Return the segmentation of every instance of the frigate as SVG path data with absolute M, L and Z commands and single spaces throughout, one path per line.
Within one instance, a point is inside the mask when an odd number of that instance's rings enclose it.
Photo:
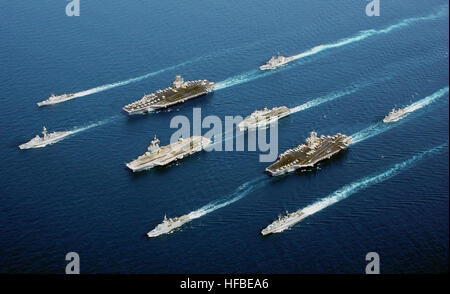
M 134 160 L 126 164 L 127 167 L 134 172 L 138 172 L 143 170 L 147 170 L 157 166 L 164 166 L 172 162 L 202 150 L 211 143 L 210 139 L 200 136 L 193 136 L 189 138 L 181 138 L 176 142 L 169 145 L 160 147 L 160 140 L 155 136 L 151 142 L 145 153 Z
M 165 234 L 167 234 L 180 227 L 191 220 L 191 218 L 187 215 L 183 215 L 183 216 L 171 218 L 166 218 L 168 217 L 164 216 L 163 222 L 159 224 L 151 231 L 146 234 L 150 238 L 159 236 Z
M 276 57 L 274 56 L 265 64 L 261 66 L 260 65 L 260 70 L 272 70 L 285 65 L 286 64 L 294 60 L 294 57 L 285 57 L 280 55 L 280 53 L 278 53 L 278 54 Z
M 352 139 L 351 137 L 339 133 L 333 136 L 325 136 L 317 137 L 317 132 L 311 132 L 310 137 L 306 139 L 306 144 L 302 144 L 293 149 L 290 149 L 284 152 L 275 163 L 266 168 L 266 172 L 273 176 L 276 176 L 302 168 L 313 167 L 316 163 L 329 158 L 343 150 L 347 149 Z
M 300 211 L 289 213 L 286 210 L 286 214 L 283 216 L 280 215 L 276 220 L 261 231 L 261 234 L 264 236 L 275 233 L 279 233 L 285 230 L 299 222 L 308 216 L 306 213 L 300 210 Z
M 49 105 L 60 103 L 65 101 L 73 99 L 77 97 L 75 94 L 68 94 L 56 95 L 52 94 L 48 99 L 37 103 L 37 104 L 39 107 Z
M 266 107 L 262 110 L 257 110 L 247 117 L 241 122 L 238 124 L 238 128 L 242 131 L 249 129 L 254 129 L 266 126 L 276 121 L 281 118 L 289 115 L 290 111 L 288 107 L 284 106 L 276 107 L 269 109 Z
M 145 113 L 157 110 L 164 109 L 197 97 L 202 95 L 206 95 L 214 90 L 214 83 L 207 80 L 198 80 L 185 82 L 181 76 L 177 75 L 172 87 L 169 87 L 163 90 L 159 90 L 154 93 L 144 95 L 141 99 L 123 107 L 123 110 L 129 114 L 129 115 Z
M 386 123 L 391 123 L 396 122 L 402 119 L 408 115 L 410 113 L 403 109 L 398 109 L 393 108 L 391 112 L 385 117 L 384 116 L 383 122 Z
M 46 128 L 44 125 L 42 132 L 43 136 L 41 137 L 38 135 L 29 141 L 19 146 L 20 150 L 21 149 L 40 148 L 57 142 L 67 136 L 73 133 L 72 131 L 67 131 L 48 133 Z

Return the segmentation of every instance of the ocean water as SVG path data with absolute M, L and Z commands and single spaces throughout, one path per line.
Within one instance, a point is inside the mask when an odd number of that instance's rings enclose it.
M 204 1 L 81 1 L 81 16 L 68 18 L 65 13 L 66 1 L 0 1 L 0 237 L 0 273 L 65 273 L 65 254 L 75 250 L 80 256 L 82 273 L 364 273 L 368 251 L 380 254 L 381 273 L 425 273 L 448 272 L 449 248 L 449 184 L 448 151 L 449 117 L 448 0 L 421 1 L 381 0 L 381 16 L 368 18 L 365 13 L 366 1 L 345 0 L 341 1 Z M 279 122 L 279 152 L 294 147 L 303 142 L 312 129 L 324 135 L 340 132 L 358 138 L 345 153 L 311 171 L 271 179 L 262 172 L 269 163 L 259 162 L 259 152 L 201 152 L 164 168 L 132 175 L 123 164 L 142 154 L 155 133 L 167 145 L 174 130 L 168 125 L 174 115 L 192 116 L 192 109 L 199 106 L 203 116 L 247 115 L 256 109 L 283 105 L 294 108 L 297 112 Z M 187 80 L 206 79 L 217 82 L 217 92 L 177 106 L 167 111 L 128 118 L 120 108 L 148 93 L 168 86 L 178 73 Z M 258 233 L 285 210 L 292 211 L 306 207 L 314 213 L 286 232 L 262 238 Z M 75 134 L 53 145 L 40 149 L 20 150 L 16 147 L 34 137 L 44 125 L 50 130 L 76 130 Z M 178 216 L 194 212 L 198 217 L 171 234 L 148 240 L 145 234 L 161 222 L 163 216 Z M 285 56 L 296 56 L 296 61 L 276 71 L 259 72 L 257 68 L 278 51 Z M 379 123 L 391 108 L 409 106 L 411 113 L 398 124 L 386 127 Z M 52 93 L 77 93 L 78 99 L 39 109 L 35 103 L 45 99 Z

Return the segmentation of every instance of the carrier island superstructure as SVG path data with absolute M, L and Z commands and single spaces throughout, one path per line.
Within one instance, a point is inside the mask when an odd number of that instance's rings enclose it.
M 155 136 L 147 149 L 148 151 L 134 160 L 125 165 L 133 172 L 138 172 L 143 170 L 147 170 L 157 166 L 164 166 L 172 162 L 202 150 L 211 143 L 210 139 L 200 136 L 193 136 L 189 138 L 181 138 L 176 142 L 169 145 L 160 147 L 160 140 Z
M 269 110 L 266 106 L 263 110 L 257 110 L 247 117 L 241 122 L 238 124 L 238 128 L 242 131 L 260 128 L 268 125 L 274 122 L 283 117 L 288 116 L 291 112 L 289 108 L 285 106 L 281 106 L 279 107 L 275 107 Z
M 316 163 L 329 158 L 343 150 L 347 149 L 352 139 L 351 137 L 339 133 L 333 136 L 325 136 L 317 137 L 317 132 L 311 132 L 310 137 L 306 139 L 306 144 L 302 144 L 295 148 L 284 152 L 275 163 L 266 168 L 266 172 L 273 176 L 276 176 L 302 168 L 313 167 Z
M 172 87 L 169 87 L 144 96 L 139 100 L 127 105 L 122 109 L 130 115 L 136 114 L 140 114 L 162 109 L 164 109 L 197 97 L 202 95 L 206 95 L 214 90 L 214 83 L 207 80 L 198 80 L 185 82 L 181 76 L 177 75 Z

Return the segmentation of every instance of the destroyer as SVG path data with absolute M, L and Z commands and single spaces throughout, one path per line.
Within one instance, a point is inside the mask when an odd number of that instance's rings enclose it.
M 37 148 L 45 147 L 47 145 L 55 143 L 67 136 L 73 133 L 72 131 L 54 132 L 49 134 L 48 135 L 46 127 L 44 126 L 42 131 L 43 137 L 41 137 L 38 135 L 26 143 L 23 144 L 19 146 L 20 149 L 24 149 Z
M 280 53 L 278 53 L 277 57 L 273 56 L 272 57 L 267 63 L 261 66 L 260 65 L 260 70 L 272 70 L 285 65 L 286 64 L 294 60 L 294 57 L 285 57 L 280 55 Z
M 205 95 L 214 90 L 214 83 L 207 80 L 203 80 L 189 81 L 185 82 L 182 77 L 178 75 L 173 83 L 173 87 L 169 87 L 163 90 L 159 90 L 151 94 L 145 95 L 139 100 L 125 106 L 123 108 L 129 115 L 149 112 L 155 110 L 167 108 L 176 104 L 184 102 L 202 95 Z
M 238 128 L 242 131 L 248 129 L 252 129 L 265 126 L 277 120 L 290 114 L 290 110 L 285 105 L 280 107 L 276 107 L 270 110 L 266 107 L 262 110 L 257 110 L 247 117 L 240 123 L 238 124 Z
M 318 162 L 329 158 L 343 150 L 347 149 L 352 139 L 351 137 L 339 133 L 333 136 L 321 136 L 319 139 L 316 132 L 311 132 L 310 137 L 306 139 L 306 145 L 302 144 L 295 148 L 287 151 L 280 155 L 279 160 L 266 168 L 266 172 L 273 176 L 277 176 L 301 168 L 312 167 Z
M 191 219 L 188 215 L 184 215 L 180 217 L 169 218 L 169 220 L 165 215 L 163 221 L 163 222 L 158 225 L 151 231 L 146 234 L 150 238 L 159 236 L 163 234 L 166 234 L 180 227 L 191 220 Z
M 279 215 L 277 220 L 276 220 L 260 232 L 263 236 L 274 233 L 279 233 L 285 230 L 299 222 L 308 216 L 307 214 L 302 211 L 292 212 L 294 213 L 288 213 L 286 210 L 286 214 L 283 216 Z
M 68 94 L 56 95 L 52 94 L 48 99 L 37 103 L 37 104 L 39 107 L 49 105 L 60 103 L 65 101 L 73 99 L 77 97 L 75 94 Z
M 408 112 L 404 109 L 400 109 L 396 110 L 394 107 L 392 110 L 383 120 L 384 123 L 391 123 L 396 122 L 400 120 L 408 115 Z
M 137 172 L 150 169 L 156 166 L 164 166 L 172 162 L 194 153 L 198 152 L 211 143 L 211 140 L 201 136 L 194 136 L 185 139 L 181 138 L 176 142 L 166 146 L 160 147 L 160 141 L 155 135 L 148 148 L 147 152 L 131 162 L 126 164 L 127 167 L 134 172 Z

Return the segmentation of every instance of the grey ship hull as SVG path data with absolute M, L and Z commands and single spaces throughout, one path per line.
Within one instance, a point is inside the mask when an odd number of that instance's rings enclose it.
M 123 107 L 123 109 L 128 115 L 143 114 L 157 110 L 162 110 L 198 97 L 203 96 L 213 91 L 215 83 L 207 81 L 195 81 L 193 82 L 188 82 L 188 86 L 181 88 L 168 88 L 156 92 L 152 94 L 146 95 L 139 100 Z
M 277 176 L 300 169 L 316 166 L 315 165 L 319 162 L 330 158 L 336 154 L 348 148 L 351 141 L 351 137 L 340 134 L 333 136 L 322 137 L 319 146 L 312 150 L 309 146 L 303 145 L 288 151 L 284 154 L 280 156 L 280 159 L 265 169 L 267 173 L 272 176 Z

